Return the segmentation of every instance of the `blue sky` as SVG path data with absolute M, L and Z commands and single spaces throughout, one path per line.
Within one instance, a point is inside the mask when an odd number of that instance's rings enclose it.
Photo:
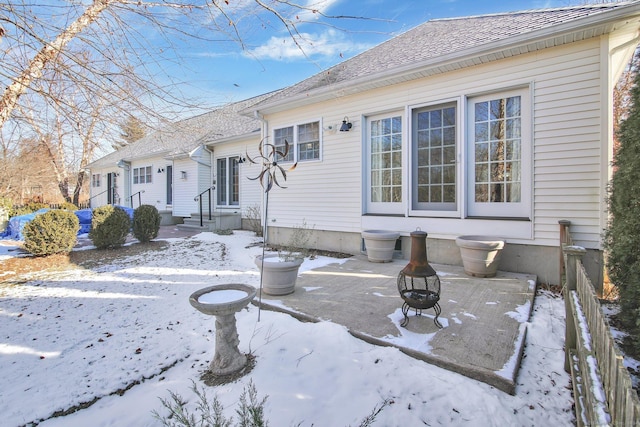
M 247 44 L 244 50 L 236 44 L 224 43 L 189 43 L 182 52 L 182 63 L 169 71 L 176 80 L 184 82 L 183 91 L 219 103 L 236 101 L 291 85 L 357 54 L 423 22 L 433 19 L 583 4 L 580 0 L 408 0 L 301 0 L 301 3 L 316 4 L 327 15 L 361 16 L 367 19 L 343 19 L 323 20 L 301 25 L 298 30 L 314 44 L 305 46 L 306 58 L 293 44 L 284 29 L 266 28 L 256 20 L 252 26 L 250 18 L 244 22 L 248 30 L 243 35 Z

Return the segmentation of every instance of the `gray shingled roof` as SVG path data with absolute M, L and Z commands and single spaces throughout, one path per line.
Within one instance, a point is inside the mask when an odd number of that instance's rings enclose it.
M 493 49 L 504 48 L 516 40 L 522 45 L 542 35 L 549 37 L 549 31 L 566 31 L 577 28 L 581 22 L 592 25 L 588 20 L 596 16 L 604 20 L 616 10 L 639 3 L 636 1 L 515 12 L 431 20 L 339 64 L 285 89 L 257 107 L 267 107 L 287 103 L 296 98 L 311 100 L 311 95 L 327 90 L 340 89 L 345 94 L 349 93 L 351 84 L 362 84 L 364 89 L 373 87 L 371 81 L 394 72 L 448 63 L 430 74 L 471 65 L 475 62 L 452 65 L 454 60 Z M 537 47 L 523 49 L 513 47 L 513 51 L 497 55 L 511 56 Z M 575 35 L 575 40 L 588 35 Z M 591 31 L 591 36 L 598 35 L 596 31 Z M 387 80 L 387 84 L 399 81 Z M 556 40 L 555 45 L 563 42 Z
M 259 132 L 261 128 L 261 122 L 255 118 L 240 114 L 241 111 L 249 109 L 254 105 L 272 96 L 278 92 L 273 92 L 238 102 L 228 104 L 215 110 L 171 124 L 164 129 L 152 133 L 139 140 L 101 158 L 90 164 L 88 168 L 98 168 L 108 166 L 114 166 L 120 159 L 127 160 L 156 156 L 170 157 L 188 154 L 195 148 L 201 145 Z

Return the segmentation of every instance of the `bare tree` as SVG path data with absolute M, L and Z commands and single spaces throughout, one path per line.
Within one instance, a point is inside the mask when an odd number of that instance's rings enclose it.
M 0 96 L 0 138 L 4 161 L 16 155 L 14 147 L 27 137 L 46 143 L 61 193 L 68 201 L 71 197 L 77 204 L 77 194 L 70 196 L 71 187 L 79 193 L 84 182 L 84 169 L 101 143 L 116 140 L 118 125 L 113 118 L 125 116 L 125 112 L 137 111 L 145 124 L 176 118 L 172 113 L 210 105 L 185 98 L 180 92 L 179 83 L 163 72 L 165 65 L 172 62 L 184 64 L 175 48 L 179 41 L 188 40 L 214 43 L 218 46 L 237 45 L 244 49 L 257 27 L 262 30 L 285 29 L 300 48 L 303 36 L 297 29 L 302 23 L 315 21 L 317 17 L 334 18 L 323 14 L 319 6 L 303 6 L 287 0 L 250 0 L 239 2 L 212 0 L 93 0 L 89 2 L 37 2 L 33 0 L 0 0 L 0 82 L 5 89 Z

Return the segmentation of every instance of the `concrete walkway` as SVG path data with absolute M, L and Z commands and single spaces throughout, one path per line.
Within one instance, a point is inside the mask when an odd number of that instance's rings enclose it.
M 262 308 L 284 312 L 304 321 L 330 321 L 345 326 L 352 335 L 377 345 L 394 346 L 410 356 L 489 384 L 510 394 L 515 394 L 515 383 L 523 350 L 527 324 L 535 295 L 535 276 L 498 271 L 496 278 L 477 278 L 466 275 L 461 267 L 433 264 L 441 280 L 440 321 L 444 327 L 440 329 L 433 323 L 434 309 L 424 310 L 421 316 L 417 316 L 412 308 L 409 312 L 409 322 L 406 328 L 400 326 L 403 316 L 401 310 L 403 302 L 399 295 L 396 282 L 398 274 L 409 260 L 395 260 L 390 263 L 369 263 L 365 256 L 356 256 L 343 262 L 300 273 L 294 293 L 286 296 L 271 296 L 263 294 L 260 299 Z

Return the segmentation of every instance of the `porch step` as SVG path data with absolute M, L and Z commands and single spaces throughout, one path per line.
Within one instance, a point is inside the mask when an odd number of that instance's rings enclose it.
M 192 213 L 190 216 L 183 219 L 184 223 L 176 226 L 180 229 L 211 231 L 234 229 L 241 229 L 242 227 L 240 214 L 235 212 L 223 212 L 217 211 L 212 213 L 212 219 L 209 220 L 209 214 L 204 214 L 202 220 L 202 226 L 201 224 L 200 213 Z
M 202 224 L 201 226 L 200 215 L 198 214 L 191 214 L 191 217 L 187 217 L 183 219 L 183 224 L 178 224 L 177 227 L 179 229 L 200 230 L 205 231 L 213 231 L 217 230 L 216 224 L 216 220 L 213 216 L 210 221 L 207 214 L 202 220 Z

